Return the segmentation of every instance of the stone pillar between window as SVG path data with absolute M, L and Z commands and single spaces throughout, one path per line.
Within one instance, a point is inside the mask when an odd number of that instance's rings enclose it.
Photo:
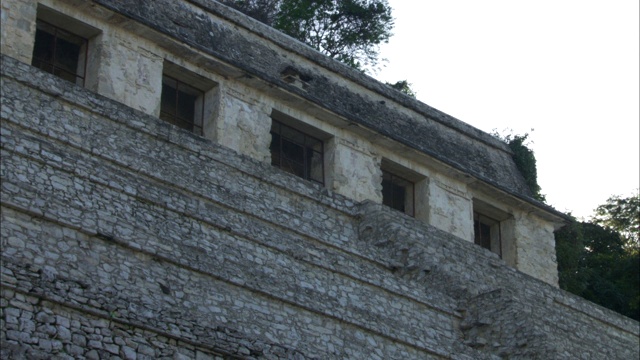
M 357 201 L 371 200 L 380 203 L 382 202 L 381 183 L 382 176 L 381 167 L 381 157 L 377 155 L 373 152 L 368 144 L 361 143 L 357 143 L 340 138 L 333 138 L 326 142 L 325 161 L 325 168 L 327 169 L 326 182 L 328 188 L 335 192 Z
M 221 111 L 221 104 L 220 99 L 221 95 L 220 86 L 216 86 L 205 92 L 204 99 L 199 99 L 199 101 L 204 100 L 204 111 L 202 136 L 208 139 L 216 140 L 216 125 L 220 119 Z
M 86 63 L 86 75 L 84 85 L 85 88 L 95 92 L 100 92 L 100 73 L 103 62 L 103 34 L 101 33 L 96 36 L 89 38 L 87 46 L 88 48 L 87 54 L 85 59 Z
M 98 93 L 154 116 L 159 116 L 162 85 L 163 57 L 140 47 L 137 41 L 125 38 L 125 35 L 110 32 L 103 34 L 102 40 L 101 63 L 98 79 Z
M 514 230 L 514 235 L 516 250 L 516 268 L 521 271 L 557 287 L 558 285 L 558 278 L 554 231 L 554 224 L 544 220 L 532 214 L 523 212 L 519 212 L 515 214 Z
M 257 99 L 246 93 L 227 87 L 220 87 L 220 110 L 217 119 L 214 134 L 216 142 L 237 152 L 262 162 L 270 162 L 270 154 L 269 149 L 271 138 L 270 134 L 271 122 L 271 108 Z
M 29 1 L 21 0 L 3 0 L 0 4 L 1 8 L 2 24 L 0 27 L 0 34 L 2 41 L 0 41 L 0 48 L 2 53 L 12 57 L 24 63 L 31 64 L 36 28 L 37 1 L 33 0 Z
M 471 198 L 464 189 L 464 185 L 456 183 L 452 180 L 437 176 L 432 179 L 428 185 L 429 191 L 429 214 L 428 219 L 430 224 L 444 231 L 452 234 L 470 242 L 474 242 L 473 221 L 473 204 Z
M 414 188 L 415 194 L 414 198 L 415 204 L 415 218 L 422 221 L 426 223 L 430 223 L 430 209 L 429 178 L 425 177 L 414 184 Z

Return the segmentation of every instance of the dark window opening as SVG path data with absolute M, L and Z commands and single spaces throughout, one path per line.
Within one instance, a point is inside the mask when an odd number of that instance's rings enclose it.
M 272 138 L 270 148 L 271 153 L 272 165 L 292 174 L 319 184 L 324 185 L 323 146 L 323 141 L 313 137 L 286 125 L 276 120 L 272 120 L 271 134 Z
M 64 30 L 41 20 L 37 20 L 36 25 L 36 31 L 34 48 L 32 60 L 32 65 L 66 80 L 73 82 L 84 87 L 84 82 L 86 75 L 87 43 L 87 39 Z
M 382 189 L 383 204 L 414 217 L 414 184 L 410 181 L 387 171 L 383 170 Z
M 474 211 L 474 243 L 483 247 L 502 256 L 501 231 L 501 227 L 499 221 L 478 213 Z
M 198 135 L 202 135 L 204 108 L 204 92 L 187 84 L 169 76 L 163 74 L 162 84 L 162 88 L 160 118 L 170 123 L 179 127 L 193 132 Z

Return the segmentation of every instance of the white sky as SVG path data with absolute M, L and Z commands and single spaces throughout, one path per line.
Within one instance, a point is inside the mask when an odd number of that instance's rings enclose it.
M 574 216 L 589 218 L 596 207 L 613 194 L 629 196 L 640 186 L 639 43 L 639 0 L 388 0 L 395 19 L 394 37 L 381 48 L 381 57 L 388 59 L 387 66 L 373 76 L 382 81 L 392 82 L 407 79 L 419 100 L 484 131 L 513 129 L 515 134 L 529 133 L 537 160 L 538 181 L 549 204 L 561 211 L 572 212 Z

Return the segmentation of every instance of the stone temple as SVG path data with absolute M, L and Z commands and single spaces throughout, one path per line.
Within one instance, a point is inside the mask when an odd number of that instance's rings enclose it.
M 1 22 L 1 176 L 2 238 L 1 358 L 10 359 L 635 359 L 639 358 L 639 323 L 558 289 L 554 234 L 567 217 L 533 198 L 513 161 L 509 147 L 489 135 L 324 56 L 301 43 L 213 0 L 2 0 Z

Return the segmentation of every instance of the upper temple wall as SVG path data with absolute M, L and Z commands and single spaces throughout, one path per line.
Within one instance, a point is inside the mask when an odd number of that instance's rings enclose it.
M 489 135 L 420 102 L 402 95 L 371 78 L 328 58 L 305 45 L 214 1 L 195 0 L 190 2 L 159 0 L 150 1 L 98 0 L 97 3 L 215 57 L 235 67 L 243 73 L 273 84 L 342 117 L 426 154 L 456 169 L 509 192 L 517 196 L 529 199 L 531 195 L 513 162 L 507 147 Z M 282 80 L 282 72 L 291 66 L 307 77 L 303 89 Z M 215 21 L 210 17 L 203 17 L 202 13 L 209 13 L 226 21 Z
M 491 250 L 501 255 L 510 266 L 557 286 L 553 231 L 561 221 L 559 214 L 533 199 L 513 161 L 508 147 L 491 136 L 386 86 L 367 76 L 319 53 L 300 42 L 214 1 L 6 0 L 3 4 L 3 53 L 29 64 L 34 46 L 36 16 L 64 27 L 69 23 L 88 37 L 87 68 L 84 87 L 142 112 L 159 117 L 163 75 L 186 77 L 185 81 L 205 89 L 201 136 L 256 160 L 269 164 L 272 120 L 299 127 L 324 142 L 323 187 L 357 201 L 383 202 L 382 185 L 383 171 L 391 171 L 413 182 L 413 196 L 407 203 L 416 218 L 467 241 L 474 242 L 474 217 L 480 212 L 498 219 L 503 238 L 491 245 Z

